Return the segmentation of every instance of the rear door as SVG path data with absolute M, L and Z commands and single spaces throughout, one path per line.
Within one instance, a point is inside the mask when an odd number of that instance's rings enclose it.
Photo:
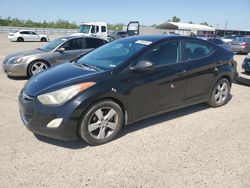
M 210 90 L 211 86 L 214 82 L 216 74 L 217 59 L 212 55 L 216 52 L 212 45 L 204 41 L 197 40 L 187 39 L 182 41 L 182 63 L 186 72 L 185 74 L 185 78 L 187 82 L 187 86 L 185 94 L 185 101 L 190 102 L 195 101 L 199 99 L 203 99 L 205 97 L 211 92 Z

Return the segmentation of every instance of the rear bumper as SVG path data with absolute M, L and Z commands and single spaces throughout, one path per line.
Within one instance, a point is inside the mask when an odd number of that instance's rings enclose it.
M 250 49 L 246 47 L 237 47 L 231 46 L 232 51 L 235 52 L 249 53 L 250 51 Z

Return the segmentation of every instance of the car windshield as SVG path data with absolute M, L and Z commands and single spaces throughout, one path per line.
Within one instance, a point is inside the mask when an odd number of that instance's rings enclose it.
M 89 33 L 90 29 L 91 26 L 89 25 L 81 25 L 80 28 L 80 32 L 83 33 L 87 33 L 85 34 Z
M 39 49 L 41 49 L 46 51 L 50 51 L 53 50 L 57 47 L 63 43 L 68 39 L 65 38 L 59 38 L 55 39 L 48 43 Z
M 107 44 L 89 53 L 78 60 L 77 63 L 91 65 L 103 70 L 108 70 L 118 66 L 119 65 L 123 63 L 127 60 L 132 56 L 151 43 L 150 41 L 138 40 L 133 40 L 135 39 L 131 40 L 120 40 L 110 43 Z

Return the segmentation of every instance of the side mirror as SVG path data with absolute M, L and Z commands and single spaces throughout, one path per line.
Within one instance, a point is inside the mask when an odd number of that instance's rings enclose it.
M 153 70 L 154 66 L 152 62 L 144 60 L 137 62 L 135 66 L 134 66 L 129 69 L 136 71 L 148 71 Z
M 61 53 L 63 53 L 65 50 L 65 48 L 61 47 L 62 48 L 57 48 L 59 49 L 55 50 Z

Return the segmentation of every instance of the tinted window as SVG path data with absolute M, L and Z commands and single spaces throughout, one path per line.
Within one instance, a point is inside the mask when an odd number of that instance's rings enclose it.
M 185 41 L 184 43 L 183 56 L 182 60 L 190 60 L 204 57 L 212 53 L 213 49 L 209 44 L 206 44 L 202 42 L 196 41 Z
M 34 32 L 28 32 L 32 35 L 38 35 Z
M 87 48 L 96 48 L 103 45 L 104 43 L 104 41 L 100 39 L 92 38 L 87 38 L 86 40 Z
M 165 65 L 175 63 L 177 63 L 179 58 L 179 42 L 175 41 L 173 42 L 165 42 L 154 47 L 145 53 L 139 60 L 144 60 L 152 62 L 155 66 Z
M 106 27 L 105 26 L 101 26 L 101 32 L 106 32 Z
M 29 36 L 30 32 L 26 31 L 22 31 L 22 32 L 19 33 L 22 34 L 28 34 Z
M 221 40 L 219 39 L 213 39 L 213 42 L 216 44 L 221 45 L 225 43 Z
M 92 26 L 91 31 L 91 33 L 98 33 L 99 31 L 99 26 Z
M 64 44 L 60 47 L 66 48 L 65 49 L 66 51 L 69 50 L 74 50 L 85 49 L 86 47 L 84 39 L 79 38 L 77 39 L 72 39 L 68 41 Z

